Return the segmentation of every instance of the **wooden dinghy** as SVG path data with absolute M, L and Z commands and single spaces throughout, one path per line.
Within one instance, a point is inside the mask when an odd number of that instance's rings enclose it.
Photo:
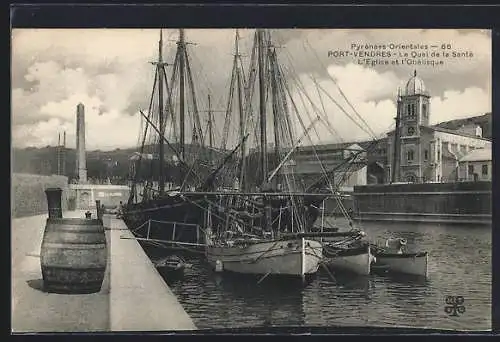
M 371 270 L 371 265 L 373 261 L 373 256 L 371 253 L 370 244 L 365 244 L 340 248 L 328 243 L 323 245 L 323 254 L 326 260 L 326 265 L 330 268 L 354 273 L 360 275 L 369 275 Z
M 385 248 L 375 247 L 372 246 L 372 252 L 376 259 L 376 262 L 372 268 L 376 271 L 385 270 L 386 272 L 407 274 L 417 276 L 428 277 L 428 252 L 420 252 L 410 253 L 404 250 L 406 245 L 406 240 L 402 239 L 387 239 Z
M 176 271 L 177 272 L 183 271 L 185 269 L 190 267 L 191 265 L 186 262 L 182 257 L 176 255 L 173 255 L 165 257 L 153 261 L 154 264 L 157 269 L 163 271 L 172 272 Z

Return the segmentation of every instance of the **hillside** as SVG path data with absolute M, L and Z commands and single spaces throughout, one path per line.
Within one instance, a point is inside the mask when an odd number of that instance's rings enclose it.
M 129 158 L 138 150 L 135 148 L 129 148 L 125 149 L 117 149 L 110 151 L 105 151 L 95 150 L 86 152 L 86 159 L 88 179 L 93 178 L 104 179 L 109 176 L 118 180 L 118 182 L 127 179 L 130 165 Z M 23 149 L 15 148 L 12 149 L 12 172 L 45 175 L 57 174 L 57 147 L 51 146 L 47 146 L 43 148 L 27 148 Z M 70 179 L 77 174 L 76 165 L 76 153 L 75 149 L 65 148 L 65 154 L 66 158 L 64 175 L 68 176 Z M 171 160 L 174 154 L 170 149 L 166 149 L 165 154 L 165 160 Z M 186 146 L 186 155 L 189 156 L 190 152 L 189 146 Z
M 112 151 L 87 151 L 87 170 L 89 178 L 105 178 L 109 175 L 118 179 L 126 179 L 129 171 L 129 157 L 138 149 L 134 148 L 129 148 L 125 149 L 116 149 Z M 50 146 L 39 148 L 12 149 L 12 171 L 18 173 L 25 173 L 45 175 L 57 174 L 57 158 L 56 147 Z M 492 113 L 487 113 L 483 115 L 463 119 L 459 119 L 443 122 L 435 126 L 452 130 L 458 129 L 464 125 L 479 124 L 483 130 L 483 136 L 486 138 L 492 138 Z M 66 149 L 65 176 L 71 177 L 76 174 L 75 165 L 76 154 L 74 149 Z M 371 157 L 379 158 L 385 158 L 385 153 L 376 154 L 377 146 L 373 149 L 374 153 Z M 166 160 L 171 160 L 173 154 L 170 149 L 166 149 Z M 371 142 L 358 142 L 362 147 L 366 148 L 370 146 Z
M 456 130 L 463 126 L 472 125 L 472 124 L 481 126 L 483 133 L 483 137 L 490 139 L 492 138 L 492 113 L 487 113 L 480 116 L 471 117 L 462 119 L 459 119 L 443 122 L 436 125 L 438 127 L 452 130 Z

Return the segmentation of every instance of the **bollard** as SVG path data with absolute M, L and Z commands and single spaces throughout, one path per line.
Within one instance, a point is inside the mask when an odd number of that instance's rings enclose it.
M 94 201 L 96 202 L 96 207 L 97 219 L 101 221 L 102 224 L 103 217 L 103 213 L 100 202 L 102 202 L 99 200 Z
M 62 189 L 60 188 L 48 188 L 45 190 L 48 206 L 48 214 L 49 218 L 62 218 L 62 207 L 61 203 L 62 193 Z

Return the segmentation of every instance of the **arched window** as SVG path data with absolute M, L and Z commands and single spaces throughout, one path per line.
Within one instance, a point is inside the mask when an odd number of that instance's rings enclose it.
M 407 160 L 410 162 L 414 160 L 414 151 L 412 150 L 408 150 L 407 153 Z
M 412 173 L 406 175 L 406 181 L 410 183 L 415 183 L 417 179 L 417 177 Z

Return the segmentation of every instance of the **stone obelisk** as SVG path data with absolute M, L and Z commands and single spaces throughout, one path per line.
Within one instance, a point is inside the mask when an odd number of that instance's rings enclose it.
M 79 103 L 77 107 L 77 132 L 76 142 L 77 152 L 77 156 L 76 160 L 78 173 L 79 183 L 87 183 L 86 155 L 85 148 L 85 111 L 83 103 Z

